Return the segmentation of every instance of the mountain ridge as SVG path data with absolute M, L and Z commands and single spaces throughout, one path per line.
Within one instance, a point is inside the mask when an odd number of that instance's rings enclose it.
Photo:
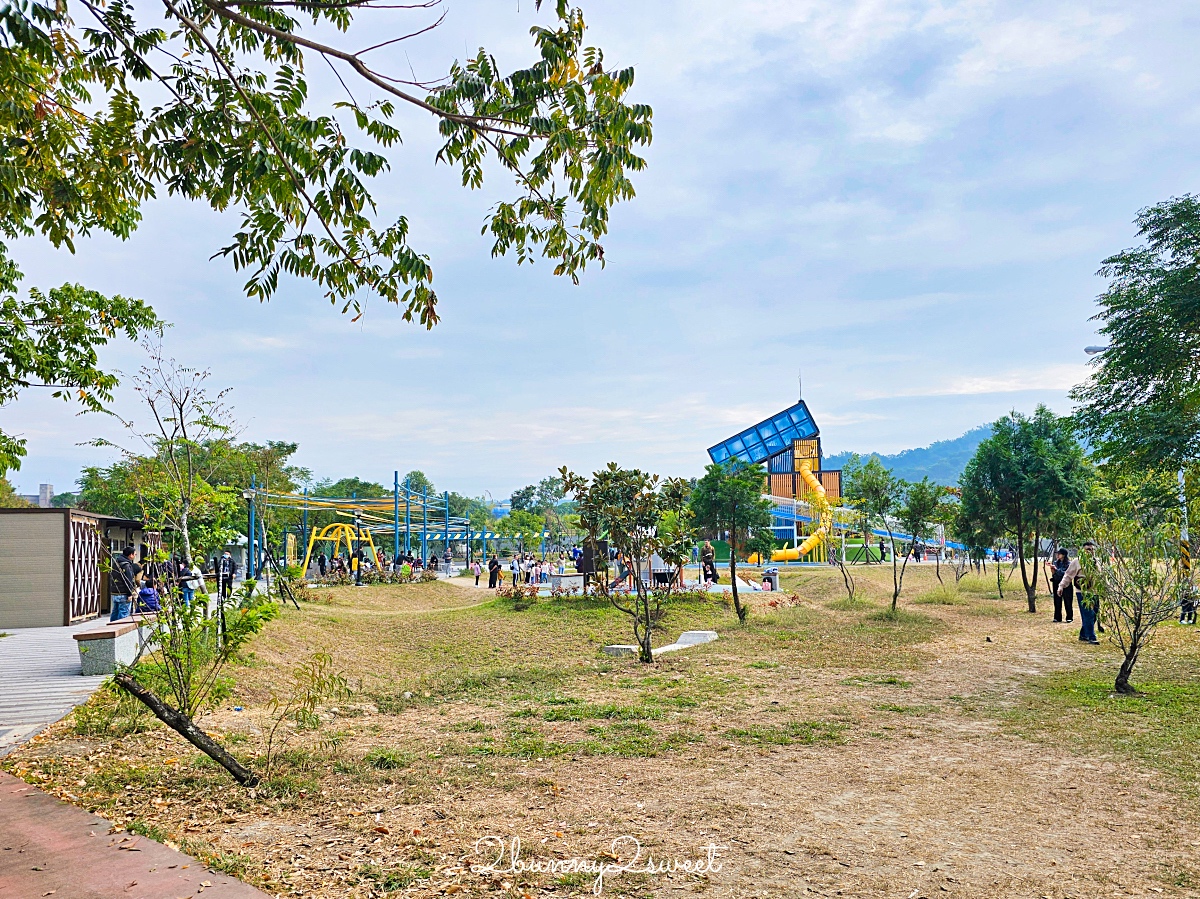
M 904 450 L 896 454 L 860 453 L 862 459 L 876 457 L 897 476 L 912 481 L 927 476 L 935 482 L 949 486 L 957 484 L 959 477 L 981 442 L 991 434 L 991 425 L 985 424 L 972 429 L 956 438 L 934 442 L 928 446 Z M 822 463 L 824 468 L 835 469 L 844 466 L 852 454 L 849 450 L 827 456 Z

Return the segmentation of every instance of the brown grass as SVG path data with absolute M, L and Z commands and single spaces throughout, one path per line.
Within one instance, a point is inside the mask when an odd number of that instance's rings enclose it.
M 618 835 L 635 836 L 657 856 L 694 856 L 705 843 L 719 843 L 723 868 L 706 876 L 622 874 L 604 882 L 609 895 L 672 896 L 678 888 L 719 896 L 796 896 L 811 891 L 849 895 L 1087 896 L 1153 885 L 1168 895 L 1187 895 L 1194 810 L 1152 760 L 1099 741 L 1086 718 L 1069 717 L 1070 736 L 1044 726 L 1061 707 L 1027 708 L 1030 685 L 1113 662 L 1110 648 L 1081 647 L 1065 628 L 1027 614 L 1016 589 L 1000 602 L 992 578 L 971 578 L 930 602 L 938 585 L 931 565 L 909 567 L 900 617 L 889 617 L 891 567 L 858 568 L 859 599 L 849 605 L 836 569 L 786 570 L 782 582 L 800 598 L 775 610 L 757 593 L 744 628 L 720 599 L 679 603 L 668 609 L 657 644 L 687 629 L 716 629 L 718 642 L 661 658 L 654 667 L 602 655 L 603 643 L 630 641 L 629 619 L 596 600 L 544 600 L 522 610 L 452 583 L 321 591 L 268 627 L 236 672 L 237 697 L 203 722 L 260 767 L 268 695 L 285 690 L 295 664 L 316 650 L 329 651 L 357 688 L 351 700 L 324 706 L 319 728 L 290 730 L 289 746 L 271 780 L 251 794 L 161 727 L 130 735 L 80 735 L 69 719 L 7 759 L 4 766 L 121 824 L 173 841 L 279 896 L 589 895 L 590 876 L 471 873 L 476 840 L 490 834 L 523 839 L 526 857 L 601 857 Z M 1189 646 L 1173 633 L 1156 650 L 1161 661 Z M 1182 676 L 1188 665 L 1153 660 L 1159 679 Z

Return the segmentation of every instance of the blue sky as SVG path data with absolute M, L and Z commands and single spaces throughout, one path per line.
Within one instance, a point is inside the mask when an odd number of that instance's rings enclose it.
M 15 248 L 30 285 L 71 281 L 147 299 L 173 324 L 165 344 L 180 362 L 212 370 L 212 384 L 228 387 L 246 439 L 298 441 L 300 462 L 322 477 L 358 476 L 390 481 L 392 469 L 421 468 L 446 489 L 503 496 L 565 464 L 586 471 L 612 460 L 669 474 L 699 474 L 707 446 L 795 400 L 798 368 L 827 448 L 890 452 L 956 436 L 1013 408 L 1030 411 L 1039 401 L 1065 413 L 1068 387 L 1085 377 L 1100 259 L 1136 241 L 1131 221 L 1140 207 L 1199 187 L 1200 69 L 1194 62 L 1200 14 L 1191 3 L 852 2 L 584 2 L 592 41 L 605 49 L 609 63 L 637 66 L 634 98 L 655 108 L 655 137 L 635 200 L 615 210 L 605 268 L 587 272 L 580 287 L 552 277 L 549 267 L 493 258 L 479 228 L 490 202 L 511 192 L 498 172 L 484 192 L 464 192 L 452 170 L 434 164 L 434 124 L 406 112 L 405 144 L 378 185 L 384 216 L 409 215 L 414 245 L 431 256 L 444 321 L 431 333 L 401 322 L 396 309 L 376 300 L 357 324 L 337 314 L 310 284 L 290 283 L 266 306 L 241 296 L 242 278 L 211 256 L 232 229 L 232 220 L 177 201 L 156 201 L 129 242 L 93 237 L 73 257 L 29 240 Z M 430 77 L 482 44 L 512 68 L 531 58 L 532 3 L 451 0 L 445 25 L 392 63 Z M 11 479 L 29 493 L 43 480 L 66 490 L 82 466 L 109 458 L 79 442 L 114 431 L 109 421 L 30 395 L 3 410 L 5 428 L 28 437 L 31 456 Z M 123 371 L 137 368 L 138 352 L 114 346 L 104 360 Z M 372 35 L 412 24 L 398 12 Z

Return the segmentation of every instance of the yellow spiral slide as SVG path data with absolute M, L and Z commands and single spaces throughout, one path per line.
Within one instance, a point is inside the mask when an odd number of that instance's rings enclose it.
M 832 531 L 832 509 L 826 497 L 825 489 L 811 469 L 811 460 L 806 459 L 801 461 L 799 472 L 811 494 L 810 501 L 813 514 L 818 526 L 816 530 L 801 543 L 798 547 L 773 551 L 771 562 L 797 561 L 821 545 Z M 758 555 L 754 554 L 748 560 L 750 564 L 759 565 Z

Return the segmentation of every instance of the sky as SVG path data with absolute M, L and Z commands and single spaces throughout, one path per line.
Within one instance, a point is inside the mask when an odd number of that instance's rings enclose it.
M 174 199 L 155 200 L 128 242 L 100 235 L 81 242 L 74 256 L 29 239 L 13 247 L 30 287 L 72 282 L 148 300 L 169 323 L 165 350 L 183 364 L 210 370 L 213 389 L 227 388 L 245 439 L 296 441 L 298 462 L 320 479 L 354 475 L 390 484 L 393 470 L 423 469 L 440 488 L 500 498 L 565 466 L 588 472 L 610 461 L 672 475 L 700 474 L 708 446 L 794 402 L 800 389 L 821 429 L 825 449 L 892 452 L 953 437 L 1010 411 L 1069 410 L 1068 389 L 1086 377 L 1101 259 L 1138 241 L 1132 221 L 1140 208 L 1200 187 L 1200 68 L 1195 63 L 1200 11 L 1193 3 L 963 2 L 907 0 L 582 1 L 591 43 L 604 48 L 606 63 L 637 69 L 631 99 L 654 107 L 654 139 L 633 200 L 614 210 L 605 269 L 588 269 L 578 286 L 552 276 L 552 265 L 494 258 L 480 229 L 491 204 L 516 192 L 497 170 L 481 192 L 464 190 L 452 168 L 435 164 L 435 123 L 415 112 L 402 113 L 405 141 L 376 185 L 382 217 L 409 216 L 413 246 L 431 256 L 442 321 L 432 332 L 402 322 L 398 309 L 375 299 L 356 323 L 330 306 L 310 283 L 287 282 L 268 305 L 244 297 L 241 276 L 213 255 L 237 221 Z M 484 45 L 510 70 L 533 60 L 528 28 L 553 18 L 530 1 L 448 0 L 444 25 L 392 54 L 390 68 L 432 78 Z M 82 466 L 111 462 L 112 452 L 81 444 L 97 436 L 119 437 L 114 421 L 31 392 L 0 412 L 4 429 L 27 437 L 30 457 L 9 477 L 25 493 L 45 481 L 68 490 Z M 365 43 L 408 31 L 422 13 L 392 10 L 350 36 Z M 122 372 L 135 372 L 143 357 L 135 346 L 112 345 L 101 359 Z M 130 390 L 118 388 L 117 409 L 135 414 Z M 335 98 L 316 76 L 315 103 Z

